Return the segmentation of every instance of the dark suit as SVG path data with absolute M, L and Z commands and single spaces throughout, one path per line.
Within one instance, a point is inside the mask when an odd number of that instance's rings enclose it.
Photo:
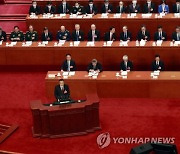
M 0 41 L 6 41 L 7 39 L 6 33 L 7 32 L 3 31 L 2 32 L 0 35 Z
M 143 13 L 155 13 L 155 4 L 151 2 L 149 9 L 148 7 L 148 3 L 145 3 L 143 10 Z
M 90 10 L 90 6 L 88 5 L 86 8 L 86 13 L 89 14 L 93 14 L 91 13 L 97 14 L 98 11 L 96 6 L 93 4 L 92 9 L 93 10 Z
M 62 65 L 61 68 L 61 70 L 65 71 L 69 71 L 68 69 L 68 65 L 67 60 L 65 60 Z M 76 61 L 70 60 L 70 66 L 72 66 L 72 68 L 70 68 L 70 72 L 71 71 L 76 71 L 76 66 L 75 62 Z
M 124 5 L 121 9 L 120 11 L 120 6 L 117 6 L 116 12 L 119 13 L 125 13 L 127 8 L 126 8 Z
M 172 40 L 176 41 L 180 41 L 180 32 L 178 36 L 177 37 L 177 32 L 173 32 L 172 35 Z
M 104 41 L 115 41 L 116 40 L 116 36 L 114 32 L 112 35 L 111 40 L 110 39 L 110 32 L 106 32 L 108 33 L 105 33 L 104 37 Z
M 139 4 L 136 4 L 135 8 L 134 9 L 133 4 L 130 4 L 129 7 L 129 13 L 140 13 L 140 8 Z
M 147 31 L 145 31 L 145 35 L 141 32 L 143 31 L 139 31 L 137 36 L 137 40 L 140 41 L 141 39 L 149 41 L 150 39 L 150 33 Z M 146 37 L 148 38 L 145 38 Z
M 161 40 L 162 40 L 162 37 L 166 38 L 162 41 L 166 41 L 167 40 L 167 36 L 165 32 L 162 32 L 162 36 L 160 38 L 159 33 L 160 32 L 155 32 L 154 37 L 154 41 Z
M 35 8 L 31 5 L 29 10 L 29 14 L 34 13 L 37 15 L 39 15 L 41 12 L 40 6 L 36 6 L 36 8 Z
M 127 31 L 127 36 L 125 36 L 124 32 L 120 33 L 120 40 L 124 41 L 131 40 L 131 32 Z
M 106 7 L 104 3 L 101 9 L 101 13 L 113 13 L 113 6 L 110 4 L 108 5 L 108 9 L 106 11 Z M 109 10 L 112 12 L 107 12 Z
M 97 30 L 95 30 L 95 35 L 94 39 L 95 41 L 99 41 L 100 39 L 100 32 Z M 93 41 L 92 31 L 91 29 L 88 33 L 88 41 Z
M 70 8 L 69 4 L 67 2 L 64 9 L 66 10 L 63 10 L 63 4 L 61 3 L 58 8 L 57 13 L 62 14 L 62 13 L 69 14 L 71 9 Z
M 41 40 L 44 41 L 52 41 L 53 38 L 52 33 L 48 32 L 48 35 L 46 38 L 44 31 L 41 36 Z M 47 40 L 47 39 L 49 36 L 50 40 Z
M 84 14 L 85 13 L 84 8 L 83 6 L 79 6 L 77 9 L 74 5 L 71 12 L 73 14 L 77 14 L 79 11 L 80 14 Z
M 77 33 L 75 30 L 72 32 L 72 40 L 75 41 L 84 41 L 84 33 L 81 31 L 80 30 L 78 36 Z
M 12 33 L 11 31 L 10 38 L 9 36 L 10 41 L 24 41 L 24 35 L 22 31 L 18 31 L 18 32 L 13 31 Z
M 97 71 L 98 69 L 101 73 L 102 71 L 102 66 L 98 61 L 95 67 L 93 67 L 92 63 L 89 64 L 87 68 L 88 73 L 91 69 L 92 70 Z
M 127 71 L 127 70 L 131 70 L 132 72 L 133 68 L 133 63 L 130 61 L 127 62 L 127 67 L 124 62 L 123 60 L 120 64 L 120 70 Z
M 51 7 L 50 11 L 47 5 L 44 10 L 44 13 L 48 13 L 55 14 L 56 10 L 55 6 L 51 6 Z
M 37 41 L 38 39 L 38 35 L 37 31 L 32 31 L 34 32 L 27 31 L 25 36 L 25 40 L 28 41 Z
M 58 99 L 61 100 L 66 100 L 70 99 L 70 93 L 69 86 L 65 84 L 64 85 L 63 89 L 60 88 L 60 85 L 55 86 L 54 93 L 55 98 L 58 100 Z M 64 92 L 67 91 L 67 93 Z
M 70 41 L 71 35 L 70 37 L 70 32 L 67 30 L 63 31 L 65 32 L 59 31 L 58 30 L 57 37 L 56 35 L 57 40 L 63 40 Z
M 173 5 L 172 9 L 173 13 L 180 13 L 180 3 L 178 8 L 177 9 L 177 4 L 173 4 Z
M 157 65 L 155 59 L 152 63 L 152 71 L 158 71 L 156 70 L 164 71 L 164 65 L 163 61 L 160 60 L 159 63 L 159 65 Z M 160 69 L 158 68 L 161 67 Z

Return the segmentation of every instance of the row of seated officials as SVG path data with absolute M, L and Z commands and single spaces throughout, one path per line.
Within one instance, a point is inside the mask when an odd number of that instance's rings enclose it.
M 71 39 L 74 41 L 84 41 L 84 35 L 83 31 L 81 31 L 79 23 L 75 25 L 75 30 L 74 30 L 71 35 L 68 30 L 66 30 L 65 26 L 61 26 L 60 31 L 57 32 L 56 39 L 59 40 L 63 40 L 70 41 Z M 24 41 L 24 37 L 26 42 L 27 41 L 37 41 L 38 39 L 38 33 L 34 30 L 32 25 L 29 26 L 29 31 L 26 32 L 25 37 L 23 33 L 23 32 L 20 31 L 18 26 L 15 26 L 13 31 L 10 36 L 10 41 Z M 99 30 L 96 30 L 96 27 L 93 23 L 91 26 L 91 30 L 89 31 L 87 37 L 89 42 L 90 41 L 99 41 L 100 39 L 100 34 Z M 148 41 L 152 38 L 150 38 L 150 34 L 147 29 L 146 31 L 146 26 L 142 25 L 137 35 L 137 40 L 143 40 Z M 131 41 L 132 39 L 132 35 L 127 26 L 123 26 L 121 34 L 120 32 L 120 41 Z M 158 26 L 157 31 L 154 35 L 154 41 L 161 40 L 166 41 L 167 39 L 167 35 L 165 31 L 164 33 L 162 26 Z M 108 32 L 107 31 L 104 35 L 104 41 L 114 41 L 118 40 L 116 36 L 115 29 L 114 27 L 111 27 Z M 41 40 L 44 41 L 51 41 L 53 40 L 53 36 L 51 32 L 50 33 L 47 27 L 45 27 L 43 32 L 41 36 Z M 175 30 L 172 34 L 172 41 L 180 41 L 180 26 L 177 26 Z M 1 29 L 3 28 L 0 28 L 0 40 L 7 41 L 6 32 Z
M 66 60 L 62 63 L 61 67 L 61 71 L 76 71 L 76 64 L 74 60 L 72 59 L 71 54 L 66 54 Z M 122 61 L 120 63 L 120 71 L 132 71 L 133 69 L 133 65 L 132 61 L 129 60 L 127 55 L 125 55 L 122 57 Z M 163 71 L 164 71 L 164 62 L 160 59 L 160 55 L 156 54 L 158 55 L 155 55 L 155 59 L 153 61 L 151 65 L 151 70 L 154 71 L 158 71 L 156 70 Z M 89 65 L 87 67 L 87 71 L 90 72 L 91 72 L 95 71 L 99 73 L 103 71 L 103 67 L 102 67 L 101 63 L 98 62 L 97 59 L 93 59 Z
M 109 0 L 105 0 L 103 5 L 102 6 L 101 10 L 98 10 L 96 6 L 93 2 L 93 0 L 89 0 L 89 2 L 87 6 L 86 7 L 82 6 L 77 2 L 74 3 L 76 4 L 72 7 L 65 1 L 67 0 L 62 0 L 62 3 L 58 6 L 57 10 L 56 7 L 52 5 L 52 2 L 47 2 L 47 3 L 46 7 L 42 10 L 41 10 L 40 6 L 38 6 L 36 1 L 33 1 L 31 7 L 30 5 L 29 14 L 35 14 L 37 15 L 43 13 L 49 13 L 53 14 L 57 13 L 72 14 L 79 14 L 77 15 L 86 14 L 97 14 L 98 12 L 101 13 L 114 13 L 112 12 L 121 13 L 141 13 L 139 12 L 148 13 L 155 13 L 156 10 L 155 5 L 151 0 L 147 0 L 145 4 L 144 5 L 143 9 L 141 9 L 139 3 L 138 5 L 137 0 L 132 0 L 132 2 L 128 7 L 124 5 L 123 1 L 121 1 L 119 2 L 119 6 L 116 7 L 116 11 L 113 7 L 109 2 Z M 158 7 L 158 13 L 169 13 L 169 6 L 167 5 L 165 0 L 162 0 L 162 2 Z M 180 13 L 180 0 L 176 0 L 176 2 L 177 3 L 173 4 L 172 9 L 173 13 Z
M 54 95 L 58 102 L 61 101 L 70 99 L 70 90 L 68 85 L 64 84 L 64 80 L 62 79 L 60 79 L 59 82 L 59 84 L 55 86 L 54 93 Z M 72 58 L 70 54 L 67 54 L 66 56 L 66 60 L 62 63 L 61 67 L 61 71 L 76 71 L 76 64 L 74 60 L 72 60 Z M 120 63 L 120 71 L 132 71 L 133 69 L 133 65 L 132 61 L 129 60 L 127 55 L 124 55 L 121 62 Z M 87 71 L 90 72 L 94 72 L 94 71 L 99 73 L 103 71 L 103 67 L 102 66 L 96 59 L 92 59 L 92 60 L 87 67 Z M 151 65 L 152 71 L 158 71 L 156 70 L 163 71 L 164 69 L 164 62 L 160 59 L 160 55 L 155 55 L 155 59 L 153 61 Z

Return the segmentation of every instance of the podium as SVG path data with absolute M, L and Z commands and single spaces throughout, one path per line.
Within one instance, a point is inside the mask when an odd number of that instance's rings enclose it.
M 44 106 L 41 102 L 40 100 L 37 100 L 30 102 L 33 120 L 33 128 L 32 126 L 33 137 L 50 137 L 48 138 L 64 137 L 80 135 L 84 135 L 101 129 L 100 127 L 99 116 L 99 99 L 96 94 L 89 94 L 87 95 L 86 96 L 86 101 L 81 103 L 64 104 L 53 106 Z

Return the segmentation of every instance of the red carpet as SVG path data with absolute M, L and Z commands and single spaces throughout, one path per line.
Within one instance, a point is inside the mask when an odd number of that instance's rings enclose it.
M 47 102 L 45 95 L 45 72 L 33 73 L 9 73 L 0 73 L 0 121 L 13 124 L 14 123 L 19 124 L 19 129 L 7 140 L 0 145 L 0 150 L 15 151 L 30 154 L 79 154 L 104 153 L 113 154 L 117 153 L 122 154 L 128 154 L 130 149 L 135 145 L 133 144 L 113 144 L 103 149 L 99 149 L 96 143 L 96 139 L 99 134 L 103 132 L 109 132 L 112 137 L 176 137 L 175 144 L 180 146 L 180 114 L 179 116 L 180 108 L 180 100 L 150 99 L 105 99 L 101 98 L 100 107 L 100 118 L 102 127 L 101 131 L 84 136 L 64 138 L 54 139 L 43 139 L 33 138 L 31 130 L 32 122 L 32 118 L 29 106 L 30 100 L 41 99 L 45 102 Z

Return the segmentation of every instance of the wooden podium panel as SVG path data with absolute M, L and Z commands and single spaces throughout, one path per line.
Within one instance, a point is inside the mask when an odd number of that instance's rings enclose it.
M 102 129 L 100 128 L 99 117 L 99 100 L 96 94 L 87 94 L 86 97 L 87 100 L 85 102 L 79 103 L 65 104 L 53 106 L 43 106 L 41 102 L 42 101 L 32 101 L 30 105 L 31 105 L 31 109 L 33 117 L 33 136 L 36 137 L 48 137 L 52 138 L 59 137 L 63 137 L 79 135 L 83 135 Z
M 180 85 L 180 72 L 160 72 L 158 79 L 154 79 L 150 76 L 151 72 L 145 71 L 133 71 L 128 73 L 127 79 L 123 79 L 122 77 L 116 77 L 116 72 L 114 71 L 105 71 L 99 74 L 99 76 L 95 79 L 91 79 L 93 78 L 87 76 L 88 72 L 83 72 L 79 71 L 81 72 L 76 72 L 75 76 L 71 76 L 67 79 L 64 79 L 66 84 L 68 84 L 70 88 L 72 97 L 73 96 L 84 96 L 84 94 L 87 90 L 87 89 L 92 91 L 90 92 L 97 92 L 98 96 L 102 98 L 158 98 L 180 98 L 180 91 L 178 90 Z M 54 87 L 58 84 L 58 80 L 62 77 L 48 78 L 48 74 L 56 74 L 59 72 L 55 71 L 48 71 L 47 75 L 45 79 L 46 83 L 46 93 L 47 97 L 52 98 L 54 98 Z
M 70 46 L 70 42 L 66 42 L 63 46 L 54 46 L 54 42 L 49 42 L 49 44 L 44 47 L 38 46 L 38 42 L 33 42 L 31 46 L 27 47 L 22 47 L 22 43 L 18 42 L 14 47 L 6 47 L 5 42 L 0 48 L 0 65 L 7 66 L 38 66 L 40 65 L 45 68 L 48 66 L 52 66 L 56 68 L 53 70 L 59 70 L 62 64 L 65 59 L 65 55 L 69 52 L 72 56 L 72 58 L 76 63 L 77 67 L 77 71 L 83 71 L 87 70 L 87 67 L 93 58 L 96 58 L 102 65 L 104 71 L 115 71 L 120 70 L 120 63 L 124 54 L 128 55 L 129 59 L 133 62 L 135 72 L 136 71 L 151 71 L 151 64 L 154 59 L 155 54 L 159 54 L 164 62 L 166 71 L 180 71 L 180 46 L 170 46 L 170 41 L 163 42 L 162 46 L 153 46 L 153 41 L 147 42 L 145 46 L 137 46 L 135 41 L 128 42 L 128 46 L 120 46 L 118 41 L 113 42 L 112 46 L 103 46 L 104 41 L 95 42 L 95 46 L 87 46 L 87 42 L 85 40 L 84 42 L 80 42 L 79 46 Z M 47 68 L 46 71 L 51 70 Z

